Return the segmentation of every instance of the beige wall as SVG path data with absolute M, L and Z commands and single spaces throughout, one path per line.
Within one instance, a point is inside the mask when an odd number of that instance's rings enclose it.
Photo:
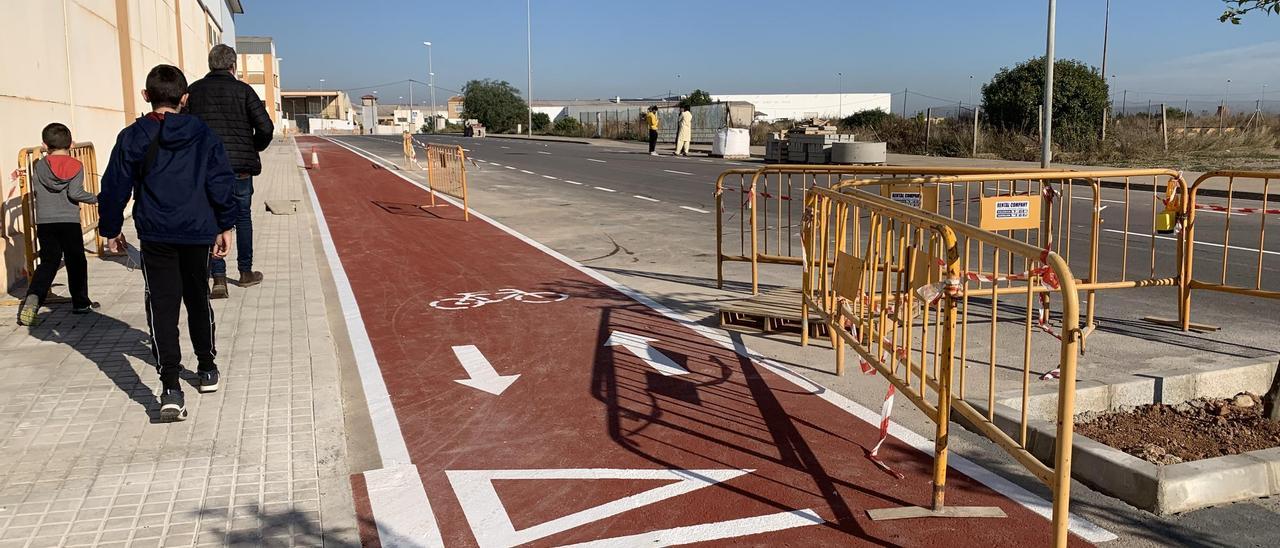
M 0 270 L 6 290 L 20 277 L 23 253 L 21 234 L 15 234 L 15 218 L 19 216 L 15 184 L 8 175 L 15 169 L 18 149 L 40 144 L 40 128 L 54 120 L 68 125 L 77 141 L 91 141 L 97 146 L 99 169 L 104 168 L 116 134 L 147 107 L 139 95 L 150 67 L 160 63 L 177 64 L 192 81 L 206 73 L 210 18 L 198 0 L 40 0 L 22 2 L 21 13 L 0 17 L 0 67 L 4 67 L 0 85 L 0 201 Z M 220 38 L 234 35 L 234 29 L 222 29 Z M 206 0 L 220 9 L 219 0 Z

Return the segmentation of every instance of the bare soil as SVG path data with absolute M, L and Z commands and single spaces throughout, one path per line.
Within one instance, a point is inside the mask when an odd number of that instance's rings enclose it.
M 1143 405 L 1127 411 L 1077 416 L 1076 427 L 1077 432 L 1094 440 L 1156 464 L 1170 464 L 1198 460 L 1280 446 L 1280 422 L 1263 418 L 1261 400 L 1255 395 L 1246 393 L 1227 399 L 1202 398 L 1174 406 L 1162 404 Z

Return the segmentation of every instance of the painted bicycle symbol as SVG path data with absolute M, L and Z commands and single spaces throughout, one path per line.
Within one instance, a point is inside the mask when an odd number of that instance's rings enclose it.
M 557 302 L 567 299 L 569 295 L 547 291 L 526 291 L 509 288 L 505 288 L 492 292 L 468 292 L 460 293 L 456 296 L 439 299 L 431 302 L 430 307 L 445 310 L 459 310 L 480 307 L 489 304 L 510 300 L 526 303 L 539 304 Z

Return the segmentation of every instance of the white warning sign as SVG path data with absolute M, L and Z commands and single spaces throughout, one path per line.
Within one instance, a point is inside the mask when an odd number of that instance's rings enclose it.
M 895 192 L 890 192 L 890 197 L 893 201 L 916 208 L 920 208 L 923 200 L 921 192 Z
M 1029 201 L 1025 200 L 1010 200 L 1006 201 L 997 201 L 995 207 L 995 217 L 998 219 L 1028 219 L 1031 215 L 1031 209 Z

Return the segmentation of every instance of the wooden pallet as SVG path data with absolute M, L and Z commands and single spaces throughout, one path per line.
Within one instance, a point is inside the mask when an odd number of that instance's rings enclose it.
M 765 291 L 753 297 L 723 304 L 720 308 L 720 324 L 721 328 L 768 333 L 785 333 L 800 334 L 802 329 L 801 312 L 801 293 L 799 289 L 784 288 Z M 816 313 L 810 312 L 809 325 L 810 337 L 827 337 L 827 329 Z

